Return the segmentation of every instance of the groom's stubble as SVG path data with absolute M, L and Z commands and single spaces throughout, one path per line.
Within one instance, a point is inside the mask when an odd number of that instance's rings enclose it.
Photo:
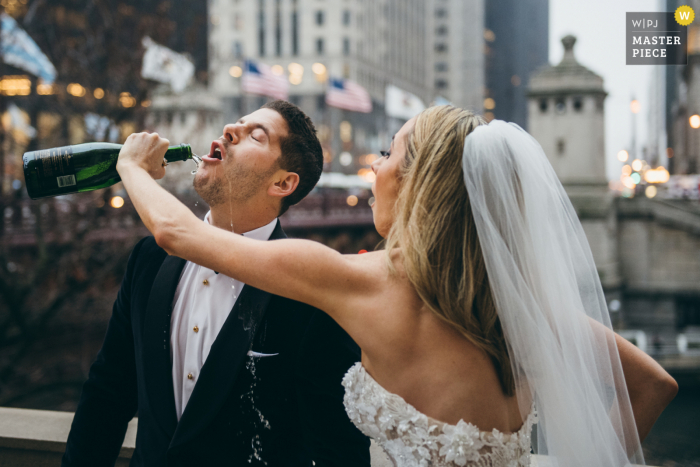
M 200 177 L 196 174 L 193 181 L 193 187 L 200 197 L 211 207 L 221 205 L 229 202 L 233 202 L 237 204 L 246 202 L 256 194 L 278 168 L 278 163 L 276 163 L 266 171 L 258 171 L 240 164 L 236 164 L 235 160 L 227 167 L 221 167 L 217 169 L 219 171 L 224 170 L 222 176 L 214 179 L 207 179 Z

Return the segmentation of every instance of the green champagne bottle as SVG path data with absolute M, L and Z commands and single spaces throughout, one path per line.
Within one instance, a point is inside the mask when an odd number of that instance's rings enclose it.
M 78 192 L 85 192 L 107 187 L 116 184 L 121 180 L 116 169 L 118 155 L 122 145 L 118 144 L 94 142 L 28 152 L 23 155 L 23 167 L 27 191 L 31 199 L 36 199 L 61 195 Z M 164 157 L 168 162 L 179 161 L 184 161 L 193 157 L 191 146 L 184 144 L 169 147 Z

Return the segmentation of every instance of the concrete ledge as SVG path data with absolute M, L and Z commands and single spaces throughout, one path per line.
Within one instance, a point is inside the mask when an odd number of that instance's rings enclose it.
M 0 407 L 0 467 L 59 467 L 65 446 L 74 414 L 69 412 L 48 411 Z M 137 424 L 137 419 L 133 419 L 129 424 L 122 449 L 115 465 L 119 467 L 127 467 L 135 447 Z M 373 441 L 370 450 L 372 462 L 372 467 L 393 467 L 392 463 L 381 447 Z M 531 467 L 547 467 L 551 465 L 546 456 L 540 456 L 534 455 Z

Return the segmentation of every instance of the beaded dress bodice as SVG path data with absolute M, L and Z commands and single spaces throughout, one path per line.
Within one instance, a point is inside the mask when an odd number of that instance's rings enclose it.
M 481 431 L 474 425 L 460 420 L 455 426 L 433 419 L 418 411 L 401 397 L 386 390 L 375 381 L 359 362 L 349 369 L 342 382 L 345 388 L 344 405 L 351 420 L 363 433 L 378 442 L 397 467 L 452 467 L 456 466 L 483 467 L 526 467 L 530 465 L 530 434 L 532 426 L 537 421 L 534 407 L 518 432 L 506 434 L 495 429 L 488 432 Z

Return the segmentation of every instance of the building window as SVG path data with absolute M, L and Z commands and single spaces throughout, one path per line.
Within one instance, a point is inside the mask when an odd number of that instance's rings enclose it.
M 438 8 L 435 12 L 435 16 L 438 18 L 443 18 L 447 16 L 447 12 L 446 9 L 442 8 Z
M 298 13 L 296 9 L 296 2 L 295 4 L 295 8 L 292 13 L 291 18 L 292 45 L 292 55 L 296 57 L 299 53 L 298 40 Z
M 539 102 L 539 108 L 542 113 L 546 113 L 546 112 L 548 108 L 548 101 L 546 98 L 542 98 Z
M 573 107 L 576 112 L 581 112 L 583 109 L 583 98 L 580 96 L 575 96 L 573 100 Z
M 564 139 L 558 139 L 556 144 L 557 148 L 557 153 L 560 157 L 565 155 L 565 143 Z
M 343 41 L 343 55 L 345 56 L 349 56 L 350 54 L 350 39 L 348 38 L 344 38 Z
M 448 71 L 448 64 L 445 62 L 439 62 L 435 64 L 435 71 L 440 72 L 444 72 Z
M 275 0 L 275 55 L 279 57 L 282 55 L 282 42 L 281 19 L 281 0 Z
M 265 0 L 258 0 L 258 53 L 260 57 L 266 56 L 265 55 Z
M 443 43 L 439 43 L 435 45 L 435 48 L 436 52 L 446 52 L 448 47 L 447 48 L 447 44 Z
M 317 11 L 315 16 L 317 25 L 322 26 L 324 23 L 324 13 L 322 10 L 318 10 L 320 11 Z
M 440 79 L 435 81 L 435 87 L 438 89 L 447 89 L 448 87 L 448 83 L 446 80 Z
M 242 43 L 239 41 L 235 41 L 233 45 L 233 54 L 235 58 L 239 59 L 243 57 L 243 50 Z
M 349 26 L 350 24 L 351 16 L 351 12 L 348 10 L 344 10 L 342 14 L 342 24 L 345 26 Z
M 555 104 L 555 109 L 557 113 L 562 114 L 566 111 L 566 106 L 565 99 L 563 98 L 557 98 Z
M 439 26 L 436 30 L 436 34 L 439 36 L 443 36 L 447 35 L 448 30 L 447 26 L 446 26 L 442 25 L 444 26 Z
M 316 51 L 318 55 L 323 55 L 324 53 L 324 40 L 323 38 L 320 38 L 316 39 Z

